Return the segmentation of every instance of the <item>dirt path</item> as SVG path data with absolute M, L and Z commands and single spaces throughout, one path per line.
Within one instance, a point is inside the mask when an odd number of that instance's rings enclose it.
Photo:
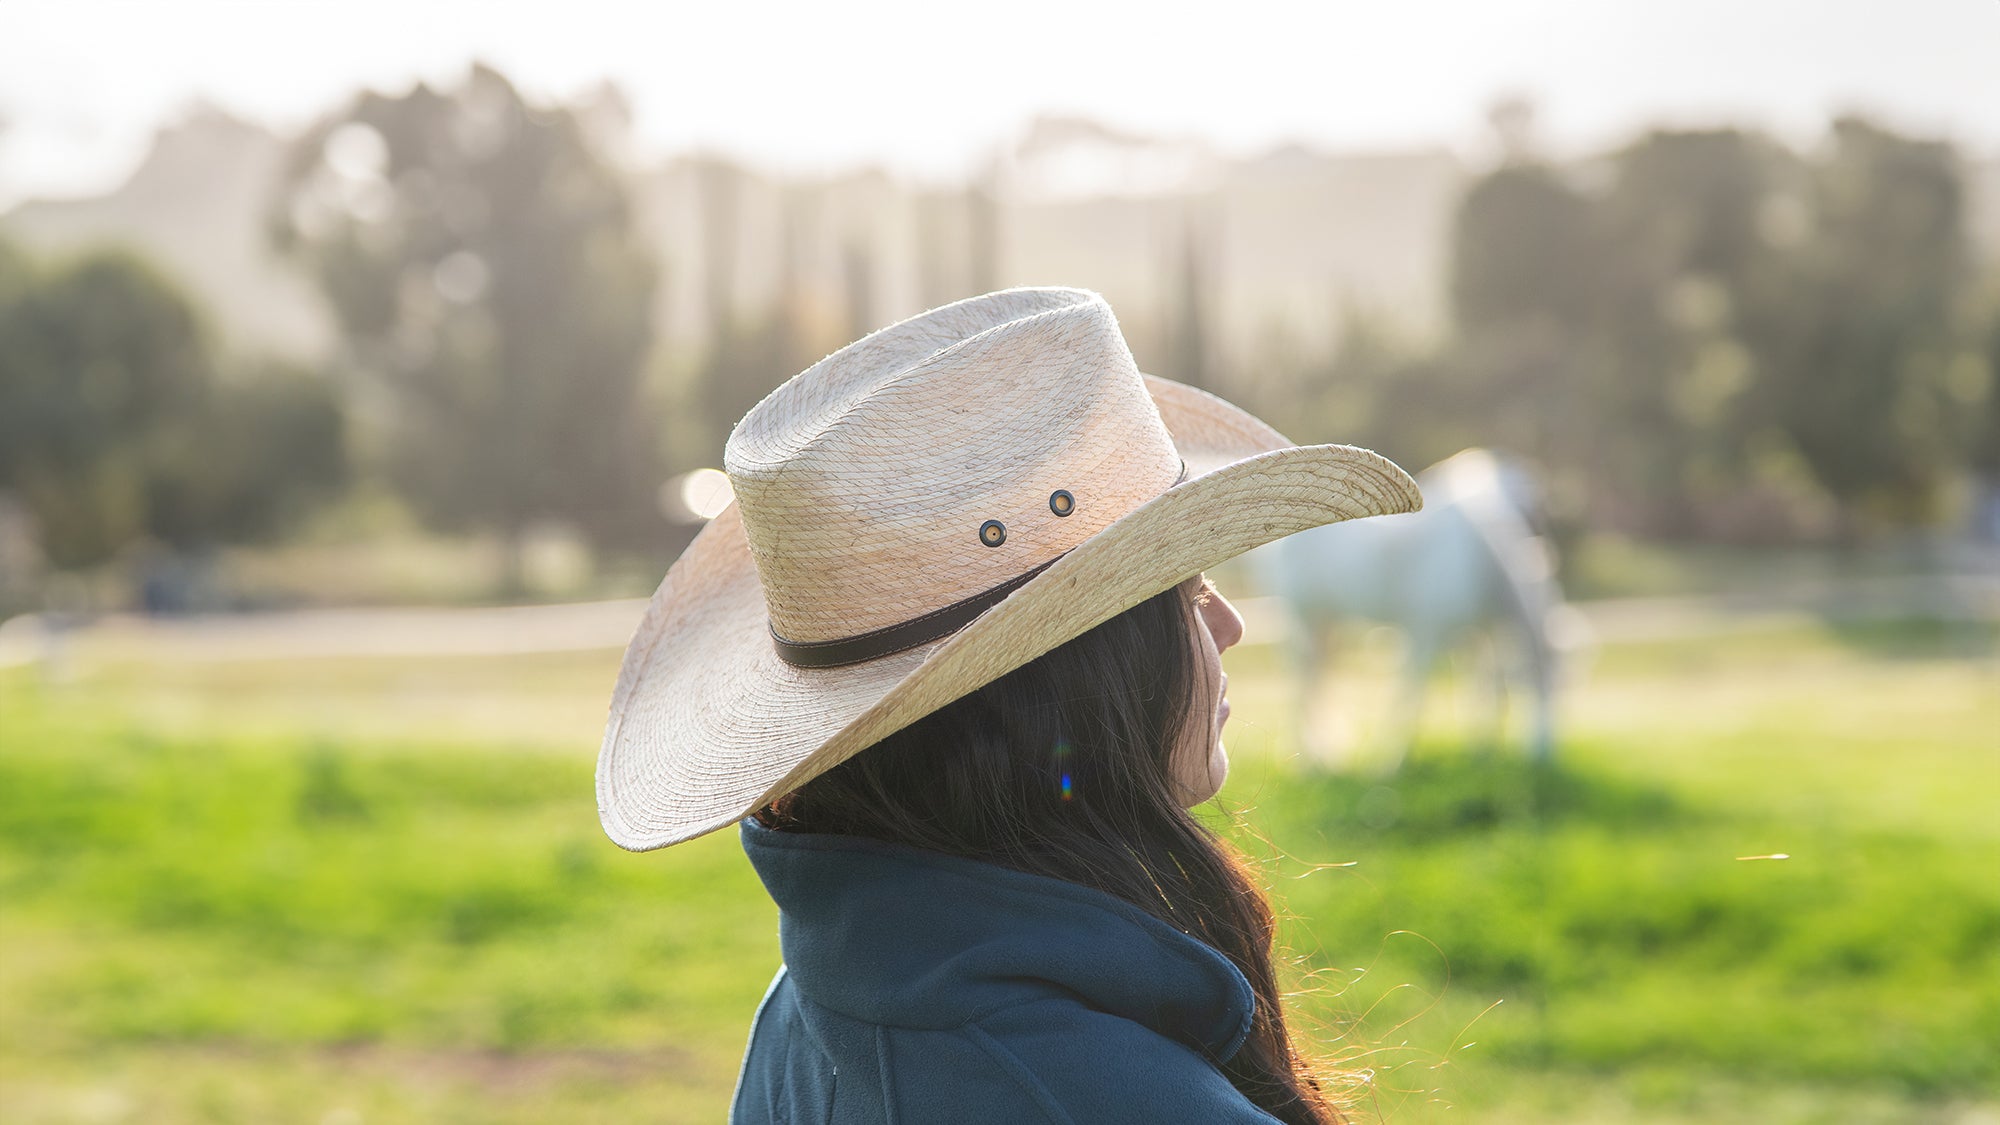
M 644 598 L 526 607 L 335 609 L 161 619 L 120 614 L 59 628 L 35 614 L 0 622 L 0 668 L 81 655 L 95 661 L 219 661 L 339 657 L 476 656 L 618 649 L 626 645 L 644 610 Z M 2000 622 L 2000 574 L 1963 574 L 1950 576 L 1802 583 L 1780 590 L 1741 594 L 1616 599 L 1573 603 L 1590 635 L 1602 643 L 1638 642 L 1730 635 L 1819 619 L 1847 621 L 1924 617 Z M 1247 598 L 1236 603 L 1249 624 L 1248 640 L 1272 643 L 1284 638 L 1284 607 L 1270 598 Z

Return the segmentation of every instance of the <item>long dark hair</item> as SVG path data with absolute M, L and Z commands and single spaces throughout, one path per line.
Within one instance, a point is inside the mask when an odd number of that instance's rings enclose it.
M 1218 1067 L 1249 1100 L 1286 1123 L 1324 1125 L 1343 1120 L 1289 1036 L 1272 964 L 1275 917 L 1242 856 L 1180 805 L 1169 766 L 1189 725 L 1212 721 L 1205 709 L 1215 693 L 1193 648 L 1198 578 L 1171 588 L 870 747 L 758 813 L 761 823 L 783 830 L 865 836 L 958 855 L 1093 887 L 1127 901 L 1222 952 L 1244 973 L 1257 998 L 1252 1029 L 1239 1051 Z

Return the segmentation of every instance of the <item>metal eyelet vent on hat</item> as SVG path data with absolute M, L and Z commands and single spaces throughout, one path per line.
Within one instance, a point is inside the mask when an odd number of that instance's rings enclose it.
M 1067 517 L 1074 511 L 1075 505 L 1074 496 L 1067 490 L 1058 489 L 1052 493 L 1049 499 L 1049 506 L 1052 512 L 1058 517 Z
M 988 520 L 983 523 L 979 530 L 979 540 L 988 547 L 998 547 L 1004 543 L 1006 536 L 1006 530 L 1004 524 L 997 520 Z

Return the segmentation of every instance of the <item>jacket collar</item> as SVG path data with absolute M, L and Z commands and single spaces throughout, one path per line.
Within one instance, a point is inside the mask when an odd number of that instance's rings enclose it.
M 780 943 L 792 985 L 814 1003 L 856 1019 L 895 1027 L 952 1028 L 1014 1004 L 1063 995 L 1142 1024 L 1222 1062 L 1234 1054 L 1249 1031 L 1255 997 L 1242 973 L 1217 950 L 1111 895 L 1064 881 L 871 839 L 774 831 L 752 818 L 740 822 L 743 848 L 780 910 Z

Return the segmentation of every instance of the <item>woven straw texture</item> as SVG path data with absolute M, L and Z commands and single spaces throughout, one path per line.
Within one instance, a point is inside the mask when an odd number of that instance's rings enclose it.
M 1181 461 L 1107 304 L 1090 293 L 1061 290 L 1015 290 L 943 308 L 877 333 L 821 362 L 762 401 L 736 426 L 724 458 L 762 582 L 774 631 L 790 640 L 817 643 L 893 625 L 945 607 L 1053 560 L 1171 485 L 1181 472 Z M 1002 522 L 1006 538 L 996 549 L 982 549 L 977 532 L 988 519 Z M 1060 488 L 1076 499 L 1073 515 L 1058 517 L 1047 501 Z
M 1204 392 L 1138 373 L 1108 306 L 1085 290 L 1013 290 L 948 306 L 874 334 L 820 362 L 758 404 L 732 434 L 724 461 L 738 500 L 707 526 L 665 576 L 635 634 L 616 685 L 598 766 L 599 811 L 609 837 L 634 851 L 663 847 L 724 826 L 924 715 L 1186 578 L 1267 541 L 1326 522 L 1417 509 L 1422 499 L 1408 475 L 1380 455 L 1345 445 L 1295 447 L 1254 417 Z M 1047 568 L 951 637 L 863 663 L 831 668 L 798 668 L 779 659 L 771 633 L 797 641 L 829 641 L 904 622 L 985 591 L 1047 563 Z M 1006 524 L 1005 542 L 990 548 L 977 535 L 989 518 Z M 1074 495 L 1074 514 L 1058 518 L 1048 504 L 1056 488 Z

